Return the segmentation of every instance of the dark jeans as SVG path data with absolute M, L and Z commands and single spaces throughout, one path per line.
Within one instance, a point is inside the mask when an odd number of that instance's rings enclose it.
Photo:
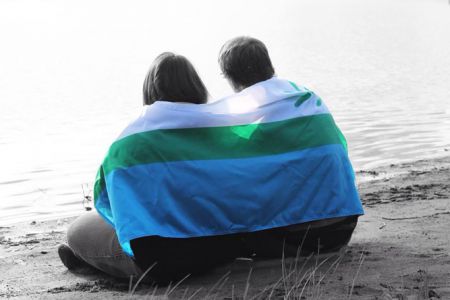
M 156 263 L 148 274 L 148 278 L 161 283 L 179 280 L 188 274 L 200 274 L 233 260 L 238 257 L 250 257 L 254 259 L 278 258 L 282 256 L 283 248 L 285 257 L 296 256 L 298 248 L 302 244 L 300 255 L 307 255 L 318 252 L 323 253 L 339 250 L 348 243 L 357 222 L 357 216 L 317 221 L 262 231 L 218 236 L 178 239 L 174 238 L 148 237 L 132 240 L 131 245 L 136 259 L 131 258 L 122 251 L 113 228 L 108 224 L 95 212 L 91 212 L 79 217 L 70 227 L 68 231 L 68 244 L 77 256 L 92 266 L 114 277 L 124 278 L 141 276 L 146 269 Z

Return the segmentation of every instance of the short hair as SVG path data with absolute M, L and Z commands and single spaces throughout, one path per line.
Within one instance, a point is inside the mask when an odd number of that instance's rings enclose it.
M 204 84 L 193 66 L 186 57 L 169 52 L 164 52 L 157 57 L 153 62 L 148 72 L 143 85 L 143 101 L 144 105 L 150 105 L 157 101 L 162 100 L 172 102 L 188 102 L 196 104 L 202 104 L 207 102 L 208 92 Z
M 260 40 L 250 37 L 242 36 L 231 39 L 222 46 L 219 55 L 219 65 L 224 76 L 229 79 L 235 84 L 247 87 L 259 82 L 272 78 L 274 76 L 275 72 L 266 47 Z

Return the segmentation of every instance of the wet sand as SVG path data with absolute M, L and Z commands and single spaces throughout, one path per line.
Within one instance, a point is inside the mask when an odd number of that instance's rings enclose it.
M 25 299 L 101 299 L 144 298 L 165 299 L 194 298 L 221 299 L 282 298 L 286 296 L 303 296 L 307 299 L 347 299 L 350 294 L 352 299 L 450 299 L 450 157 L 389 166 L 357 173 L 358 184 L 367 214 L 360 218 L 356 231 L 348 247 L 339 253 L 296 260 L 292 259 L 264 261 L 237 260 L 200 277 L 189 278 L 174 289 L 167 287 L 156 289 L 148 284 L 139 284 L 132 297 L 129 288 L 129 283 L 115 280 L 107 276 L 91 271 L 80 274 L 70 273 L 61 263 L 56 252 L 57 245 L 64 241 L 66 228 L 73 218 L 41 222 L 24 223 L 0 228 L 0 298 Z

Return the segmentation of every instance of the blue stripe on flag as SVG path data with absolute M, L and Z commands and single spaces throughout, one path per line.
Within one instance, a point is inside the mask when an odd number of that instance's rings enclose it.
M 106 178 L 108 194 L 114 200 L 111 205 L 112 214 L 102 211 L 105 207 L 96 207 L 102 215 L 112 215 L 118 237 L 123 249 L 132 256 L 129 241 L 136 238 L 153 235 L 176 238 L 183 238 L 249 232 L 279 227 L 321 219 L 363 214 L 363 210 L 354 182 L 354 174 L 346 152 L 342 145 L 327 145 L 320 147 L 276 155 L 255 158 L 174 162 L 140 165 L 113 171 Z

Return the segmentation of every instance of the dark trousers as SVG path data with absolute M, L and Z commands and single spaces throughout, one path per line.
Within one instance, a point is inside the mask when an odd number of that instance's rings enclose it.
M 357 215 L 333 220 L 325 220 L 255 232 L 205 237 L 180 239 L 176 238 L 148 237 L 132 240 L 131 244 L 137 264 L 143 271 L 155 264 L 148 274 L 149 278 L 161 283 L 178 280 L 189 274 L 193 275 L 203 273 L 215 267 L 233 260 L 238 257 L 249 257 L 255 259 L 281 258 L 284 252 L 284 257 L 294 257 L 298 254 L 302 256 L 309 255 L 313 253 L 324 253 L 336 251 L 348 244 L 357 223 Z

